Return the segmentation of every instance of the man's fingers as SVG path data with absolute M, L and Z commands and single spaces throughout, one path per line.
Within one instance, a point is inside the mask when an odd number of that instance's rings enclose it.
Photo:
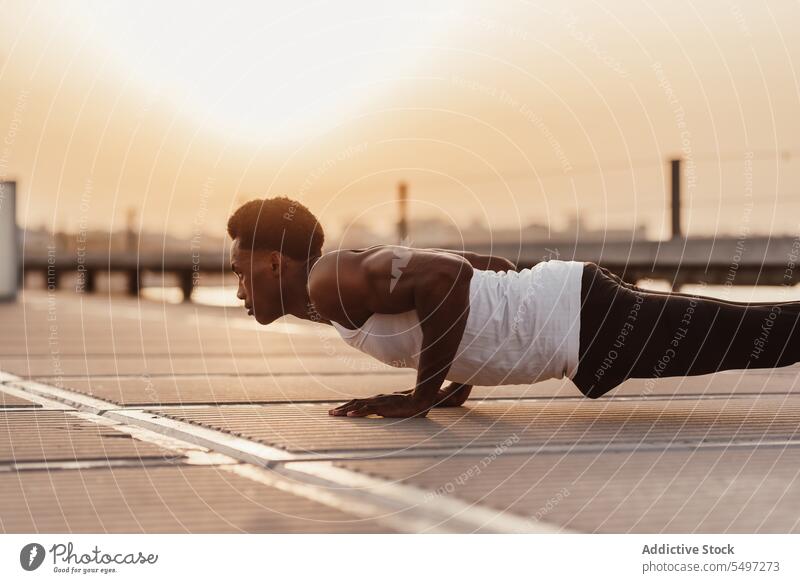
M 348 411 L 346 415 L 350 417 L 364 417 L 373 414 L 377 413 L 375 404 L 366 404 L 356 408 Z
M 366 406 L 370 406 L 374 404 L 382 402 L 386 398 L 391 395 L 380 395 L 364 399 L 354 399 L 336 408 L 329 411 L 329 414 L 335 416 L 344 416 L 349 414 L 350 412 Z
M 363 405 L 362 400 L 358 399 L 353 399 L 333 409 L 329 410 L 329 414 L 336 416 L 339 415 L 345 415 L 350 409 Z
M 358 407 L 354 405 L 352 406 L 346 408 L 338 409 L 337 409 L 329 411 L 330 414 L 334 416 L 344 416 L 350 411 Z
M 355 402 L 355 400 L 351 400 L 330 410 L 333 412 L 340 411 L 352 406 Z
M 380 395 L 378 396 L 363 400 L 356 406 L 352 408 L 347 412 L 347 416 L 358 417 L 363 417 L 372 414 L 382 415 L 391 401 L 396 396 L 392 395 Z
M 419 416 L 423 417 L 427 415 L 427 409 L 421 412 L 408 397 L 408 395 L 396 394 L 380 395 L 365 399 L 354 399 L 334 409 L 329 410 L 329 414 L 334 416 L 365 417 L 372 415 L 377 415 L 385 417 L 406 417 Z

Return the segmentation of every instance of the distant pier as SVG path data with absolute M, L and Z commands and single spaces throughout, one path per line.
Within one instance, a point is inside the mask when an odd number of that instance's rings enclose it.
M 472 245 L 466 250 L 505 257 L 523 268 L 551 259 L 592 261 L 607 268 L 627 281 L 634 282 L 643 279 L 667 280 L 675 290 L 685 284 L 702 283 L 721 285 L 795 285 L 800 281 L 797 266 L 800 259 L 800 237 L 776 237 L 754 236 L 746 238 L 725 237 L 691 238 L 676 238 L 666 241 L 592 241 L 580 242 L 548 241 L 517 244 L 496 244 Z M 46 255 L 26 255 L 21 263 L 22 276 L 35 272 L 43 273 L 50 289 L 57 289 L 62 276 L 69 271 L 78 274 L 78 291 L 95 292 L 98 274 L 122 273 L 127 277 L 127 292 L 134 297 L 141 290 L 143 273 L 172 276 L 187 301 L 202 274 L 225 275 L 229 270 L 229 258 L 224 253 L 143 253 L 127 252 L 78 254 L 66 252 L 54 252 Z M 449 248 L 464 249 L 459 245 L 452 244 Z

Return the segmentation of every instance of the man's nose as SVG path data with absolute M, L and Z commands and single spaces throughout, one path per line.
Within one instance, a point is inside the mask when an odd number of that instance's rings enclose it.
M 243 287 L 240 284 L 237 290 L 237 298 L 241 300 L 245 300 L 246 298 Z

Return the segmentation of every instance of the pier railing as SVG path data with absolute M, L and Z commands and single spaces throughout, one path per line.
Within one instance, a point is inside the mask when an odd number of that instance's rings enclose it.
M 702 283 L 726 285 L 794 285 L 800 282 L 800 237 L 776 237 L 755 236 L 746 238 L 724 237 L 694 238 L 677 238 L 666 241 L 595 241 L 579 242 L 549 241 L 471 245 L 469 251 L 505 257 L 517 263 L 519 268 L 531 267 L 539 262 L 551 259 L 592 261 L 607 268 L 628 281 L 634 282 L 646 278 L 669 281 L 674 290 L 687 283 Z M 229 272 L 229 260 L 226 254 L 179 252 L 138 254 L 131 252 L 77 254 L 61 252 L 25 256 L 21 266 L 24 273 L 41 272 L 47 279 L 48 285 L 57 287 L 64 272 L 78 273 L 78 291 L 92 292 L 96 290 L 97 274 L 123 273 L 127 278 L 127 292 L 135 296 L 141 290 L 143 273 L 175 276 L 185 299 L 189 299 L 202 274 L 224 275 Z M 452 249 L 464 249 L 460 246 L 451 245 Z

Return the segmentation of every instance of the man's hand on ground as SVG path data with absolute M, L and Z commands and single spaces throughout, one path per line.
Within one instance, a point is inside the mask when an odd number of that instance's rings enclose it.
M 340 406 L 330 410 L 329 414 L 335 416 L 365 416 L 369 414 L 376 414 L 386 417 L 402 417 L 425 416 L 429 408 L 423 408 L 413 405 L 413 389 L 386 395 L 381 395 L 365 399 L 354 399 Z M 473 386 L 452 382 L 438 391 L 433 407 L 455 407 L 463 405 L 470 393 Z M 362 409 L 372 411 L 372 413 L 363 413 Z M 392 397 L 402 397 L 399 399 L 392 399 Z M 381 412 L 386 410 L 388 414 Z
M 409 394 L 394 393 L 396 394 L 383 394 L 363 399 L 354 399 L 329 411 L 330 416 L 364 417 L 373 414 L 385 417 L 396 417 L 400 418 L 411 417 L 425 417 L 430 407 L 422 405 Z

